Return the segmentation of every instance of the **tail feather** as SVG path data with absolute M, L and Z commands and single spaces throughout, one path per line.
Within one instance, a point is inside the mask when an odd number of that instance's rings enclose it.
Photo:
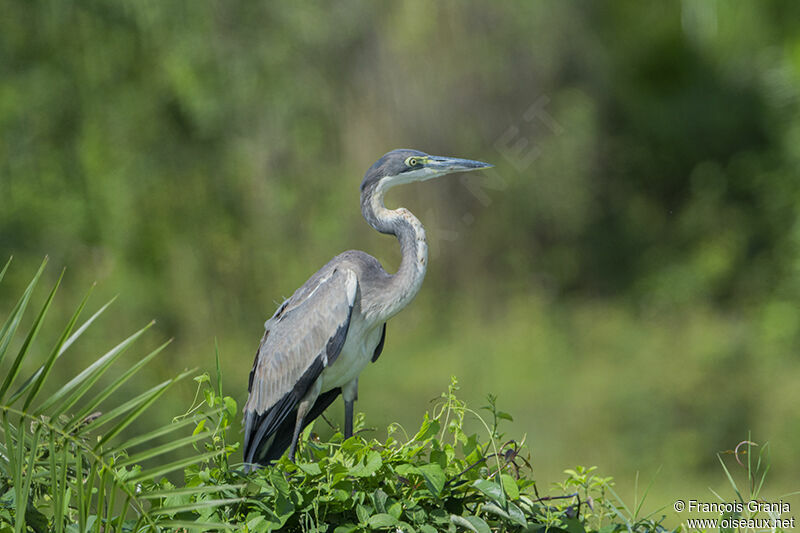
M 294 409 L 283 421 L 272 434 L 271 438 L 260 441 L 255 449 L 245 451 L 245 472 L 256 469 L 258 465 L 267 465 L 281 457 L 291 444 L 298 410 Z M 341 388 L 336 388 L 320 394 L 303 422 L 302 430 L 320 415 L 341 393 Z M 253 413 L 246 415 L 256 417 L 255 427 L 259 427 L 262 420 L 257 420 L 266 417 L 268 413 L 259 416 Z

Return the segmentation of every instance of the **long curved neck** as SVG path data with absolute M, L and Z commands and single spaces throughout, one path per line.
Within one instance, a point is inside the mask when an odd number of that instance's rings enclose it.
M 381 321 L 388 319 L 410 303 L 421 287 L 426 272 L 428 250 L 425 231 L 421 223 L 409 210 L 402 208 L 391 210 L 384 206 L 384 196 L 387 189 L 380 183 L 364 191 L 361 198 L 361 205 L 363 216 L 372 227 L 381 233 L 395 235 L 400 243 L 402 256 L 399 268 L 395 274 L 390 276 L 386 286 L 374 296 L 376 314 Z

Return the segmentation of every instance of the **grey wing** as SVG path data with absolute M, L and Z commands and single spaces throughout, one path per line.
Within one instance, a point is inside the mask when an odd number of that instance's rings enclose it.
M 313 277 L 279 308 L 278 312 L 265 324 L 265 333 L 257 352 L 249 382 L 249 396 L 244 408 L 245 437 L 244 442 L 244 458 L 247 463 L 257 463 L 268 440 L 297 405 L 322 371 L 338 357 L 346 337 L 358 289 L 358 280 L 354 271 L 344 268 L 334 268 Z

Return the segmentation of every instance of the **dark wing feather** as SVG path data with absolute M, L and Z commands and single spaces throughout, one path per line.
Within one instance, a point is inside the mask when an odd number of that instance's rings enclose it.
M 294 430 L 295 418 L 289 415 L 275 432 L 271 443 L 264 450 L 262 454 L 261 459 L 265 464 L 278 459 L 290 445 Z M 304 419 L 302 430 L 325 411 L 341 393 L 341 388 L 336 388 L 320 394 L 316 401 L 309 412 Z
M 266 331 L 258 350 L 249 379 L 249 396 L 244 408 L 244 458 L 246 463 L 262 462 L 271 438 L 285 422 L 294 424 L 294 420 L 286 420 L 323 370 L 337 358 L 345 342 L 358 287 L 356 274 L 351 270 L 333 268 L 321 270 L 292 296 L 265 325 Z
M 380 340 L 377 346 L 374 351 L 371 362 L 376 362 L 383 350 L 385 342 L 386 336 L 386 323 L 384 323 L 382 328 L 382 332 Z

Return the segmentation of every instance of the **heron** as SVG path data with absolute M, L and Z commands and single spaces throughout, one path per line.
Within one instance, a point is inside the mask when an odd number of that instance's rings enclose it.
M 246 472 L 279 459 L 289 447 L 289 459 L 294 461 L 299 436 L 305 426 L 317 417 L 341 394 L 345 409 L 344 438 L 353 436 L 353 409 L 358 396 L 358 377 L 369 362 L 375 362 L 382 353 L 386 337 L 386 322 L 410 303 L 420 289 L 427 269 L 428 251 L 425 231 L 419 220 L 406 208 L 389 209 L 384 206 L 384 197 L 388 190 L 398 185 L 424 181 L 453 173 L 487 168 L 493 165 L 473 160 L 429 155 L 418 150 L 398 149 L 386 153 L 368 169 L 360 186 L 361 211 L 368 224 L 380 233 L 393 235 L 399 240 L 402 256 L 397 272 L 389 275 L 376 258 L 360 250 L 346 251 L 335 257 L 313 275 L 285 301 L 265 323 L 265 331 L 257 349 L 248 384 L 249 395 L 244 407 L 244 459 Z

